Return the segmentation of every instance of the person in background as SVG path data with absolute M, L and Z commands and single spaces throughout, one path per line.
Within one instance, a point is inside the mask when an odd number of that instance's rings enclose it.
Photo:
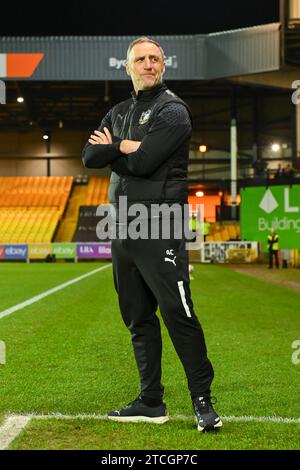
M 279 178 L 283 176 L 283 169 L 281 164 L 279 163 L 275 173 L 275 178 Z
M 282 264 L 282 268 L 287 270 L 290 259 L 290 251 L 287 249 L 282 249 L 281 252 Z
M 278 270 L 279 266 L 279 259 L 278 255 L 279 249 L 279 237 L 276 233 L 274 228 L 273 228 L 268 236 L 268 241 L 267 239 L 268 244 L 269 258 L 269 269 L 273 269 L 273 256 L 275 259 L 276 267 Z
M 210 222 L 208 222 L 206 218 L 204 218 L 203 227 L 204 242 L 205 240 L 206 242 L 206 238 L 210 233 L 210 224 L 211 226 Z
M 292 164 L 288 164 L 285 169 L 284 173 L 289 179 L 293 179 L 296 173 L 294 169 L 291 165 Z

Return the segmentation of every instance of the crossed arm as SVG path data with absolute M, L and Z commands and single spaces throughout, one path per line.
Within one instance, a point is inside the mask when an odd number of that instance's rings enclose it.
M 191 121 L 188 113 L 184 106 L 171 104 L 161 111 L 148 131 L 141 141 L 137 141 L 117 138 L 110 133 L 111 124 L 109 115 L 103 119 L 100 130 L 96 130 L 91 135 L 83 151 L 83 162 L 86 167 L 91 168 L 103 168 L 107 165 L 110 165 L 113 171 L 121 175 L 126 175 L 142 177 L 148 177 L 168 159 L 172 153 L 191 135 Z
M 93 145 L 97 144 L 104 145 L 111 144 L 113 143 L 111 134 L 108 128 L 104 126 L 104 132 L 101 132 L 97 130 L 94 131 L 94 135 L 92 133 L 89 139 L 89 143 Z M 136 151 L 137 151 L 141 143 L 141 141 L 137 141 L 129 140 L 125 139 L 120 142 L 120 152 L 123 154 L 127 155 Z

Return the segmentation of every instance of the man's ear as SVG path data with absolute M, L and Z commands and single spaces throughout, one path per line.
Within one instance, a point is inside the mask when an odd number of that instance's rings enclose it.
M 130 72 L 128 63 L 125 64 L 126 70 L 126 72 L 128 76 L 130 76 Z

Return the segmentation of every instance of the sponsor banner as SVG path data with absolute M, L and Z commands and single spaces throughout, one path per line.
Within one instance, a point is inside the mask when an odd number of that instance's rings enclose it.
M 97 258 L 104 258 L 111 259 L 111 242 L 104 242 L 102 243 L 78 243 L 77 246 L 77 255 L 78 259 Z
M 52 255 L 53 251 L 53 246 L 50 242 L 49 244 L 29 244 L 28 247 L 29 258 L 32 259 L 45 259 L 48 255 Z
M 4 245 L 0 245 L 0 259 L 4 259 L 4 253 L 5 247 Z
M 281 185 L 277 186 L 263 187 L 254 187 L 244 188 L 241 193 L 241 235 L 244 240 L 256 240 L 262 242 L 263 250 L 267 252 L 267 237 L 273 227 L 279 236 L 279 245 L 281 249 L 300 249 L 300 185 L 293 185 L 289 186 Z
M 7 77 L 11 78 L 16 77 L 21 78 L 19 77 L 26 78 L 31 77 L 38 66 L 44 55 L 43 53 L 0 53 L 0 77 Z
M 75 259 L 77 255 L 76 244 L 70 243 L 56 243 L 51 246 L 53 247 L 52 254 L 54 254 L 57 259 Z
M 258 255 L 258 242 L 205 242 L 203 247 L 201 251 L 201 262 L 220 263 L 252 263 L 257 261 Z
M 10 245 L 8 244 L 4 246 L 4 255 L 2 259 L 11 259 L 22 260 L 27 259 L 28 250 L 28 246 L 25 244 L 12 244 Z
M 226 255 L 227 255 L 227 259 L 229 263 L 253 263 L 257 261 L 258 253 L 257 254 L 257 249 L 253 248 L 228 248 Z
M 123 57 L 123 58 L 113 56 L 109 56 L 111 57 L 108 57 L 108 65 L 109 69 L 117 70 L 124 69 L 125 69 L 126 65 L 127 59 Z M 170 55 L 165 57 L 165 64 L 166 70 L 169 68 L 173 69 L 177 69 L 178 67 L 178 58 L 176 54 L 172 55 Z

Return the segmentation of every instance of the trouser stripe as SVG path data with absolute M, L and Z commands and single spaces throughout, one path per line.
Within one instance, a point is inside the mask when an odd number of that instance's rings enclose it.
M 183 306 L 188 317 L 190 317 L 192 316 L 190 312 L 190 310 L 187 304 L 185 294 L 183 283 L 183 281 L 179 281 L 177 282 L 181 299 Z

